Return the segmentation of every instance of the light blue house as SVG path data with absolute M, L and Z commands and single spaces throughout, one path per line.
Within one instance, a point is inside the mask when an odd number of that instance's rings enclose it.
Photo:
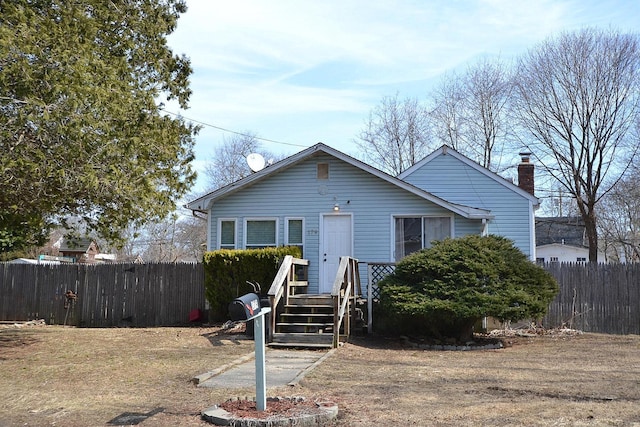
M 207 250 L 256 248 L 269 246 L 296 245 L 302 247 L 304 259 L 309 260 L 308 277 L 309 293 L 330 293 L 341 256 L 350 256 L 365 262 L 394 262 L 414 251 L 428 246 L 434 240 L 471 234 L 496 234 L 512 239 L 523 252 L 535 261 L 535 229 L 534 212 L 540 203 L 533 195 L 533 166 L 525 158 L 522 170 L 531 186 L 529 193 L 446 146 L 442 147 L 397 177 L 391 176 L 335 149 L 319 143 L 240 180 L 188 203 L 188 209 L 208 213 Z
M 535 220 L 534 213 L 539 206 L 539 201 L 534 195 L 534 166 L 529 161 L 529 153 L 521 153 L 522 161 L 518 166 L 518 186 L 494 173 L 447 146 L 443 146 L 399 175 L 399 179 L 414 185 L 448 201 L 490 211 L 493 217 L 487 221 L 485 233 L 503 236 L 514 241 L 515 245 L 534 261 L 536 244 L 535 233 Z

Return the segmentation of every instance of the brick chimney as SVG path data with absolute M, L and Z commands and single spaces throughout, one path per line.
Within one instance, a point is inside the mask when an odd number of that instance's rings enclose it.
M 518 186 L 525 191 L 526 191 L 534 196 L 534 171 L 535 167 L 530 161 L 530 157 L 532 153 L 528 152 L 522 152 L 518 154 L 520 154 L 521 158 L 521 162 L 518 166 Z

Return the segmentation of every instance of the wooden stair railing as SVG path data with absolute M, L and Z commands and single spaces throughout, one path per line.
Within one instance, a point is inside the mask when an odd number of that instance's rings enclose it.
M 307 278 L 306 271 L 310 261 L 286 256 L 268 292 L 269 299 L 272 310 L 268 338 L 270 345 L 312 347 L 338 347 L 339 343 L 348 340 L 351 327 L 351 318 L 354 312 L 356 299 L 362 294 L 357 260 L 350 257 L 341 257 L 331 294 L 312 295 L 300 290 L 308 286 L 307 280 L 299 280 Z
M 277 313 L 277 307 L 283 297 L 284 299 L 284 304 L 288 306 L 290 296 L 294 295 L 299 288 L 308 286 L 306 271 L 304 273 L 304 280 L 298 280 L 296 270 L 297 266 L 303 266 L 303 268 L 307 268 L 309 264 L 309 260 L 296 258 L 288 254 L 283 260 L 268 292 L 269 301 L 272 309 L 271 320 L 268 337 L 270 343 L 273 339 L 273 334 L 275 330 L 278 316 Z
M 348 340 L 351 327 L 351 317 L 352 312 L 355 308 L 355 301 L 358 296 L 362 295 L 360 278 L 358 267 L 358 260 L 347 256 L 340 257 L 340 262 L 331 294 L 334 302 L 334 317 L 333 340 L 333 347 L 337 349 L 342 337 L 345 341 Z

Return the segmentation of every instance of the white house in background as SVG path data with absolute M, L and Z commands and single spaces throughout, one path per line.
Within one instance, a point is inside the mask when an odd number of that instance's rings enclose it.
M 587 247 L 570 245 L 559 243 L 553 243 L 545 245 L 537 246 L 536 251 L 537 262 L 555 262 L 563 263 L 589 262 L 589 250 Z M 607 262 L 604 253 L 598 251 L 598 262 Z
M 411 252 L 430 246 L 430 241 L 473 234 L 495 234 L 510 238 L 530 259 L 535 260 L 535 233 L 534 212 L 540 203 L 533 193 L 533 165 L 525 157 L 519 168 L 519 184 L 527 183 L 529 189 L 522 188 L 486 169 L 445 145 L 398 176 L 394 177 L 326 145 L 320 143 L 188 203 L 186 208 L 208 214 L 207 250 L 256 248 L 270 246 L 295 245 L 301 248 L 305 259 L 309 260 L 309 292 L 323 294 L 331 290 L 341 256 L 351 256 L 363 262 L 395 262 Z
M 584 222 L 581 217 L 538 217 L 536 220 L 536 261 L 540 263 L 551 262 L 568 263 L 585 262 L 589 261 L 589 249 L 585 232 Z M 607 262 L 606 254 L 598 251 L 598 261 L 603 263 Z
M 61 262 L 59 261 L 54 260 L 38 259 L 18 258 L 8 261 L 8 262 L 12 264 L 46 264 L 50 265 L 57 264 L 61 264 Z

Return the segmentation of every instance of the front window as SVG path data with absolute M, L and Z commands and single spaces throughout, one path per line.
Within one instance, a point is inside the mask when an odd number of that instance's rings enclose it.
M 276 229 L 277 231 L 277 221 L 274 219 L 255 219 L 255 220 L 246 220 L 246 230 L 245 234 L 246 238 L 246 248 L 256 248 L 273 247 L 277 246 Z
M 303 242 L 304 230 L 304 226 L 303 219 L 293 218 L 288 218 L 286 224 L 287 224 L 287 228 L 285 232 L 286 238 L 286 245 L 291 246 L 298 246 L 303 254 L 303 250 L 304 240 Z
M 219 249 L 236 249 L 236 220 L 227 220 L 223 219 L 219 221 Z
M 431 242 L 435 240 L 442 240 L 451 236 L 451 217 L 395 217 L 395 260 L 398 261 L 405 256 L 424 248 L 431 248 Z

